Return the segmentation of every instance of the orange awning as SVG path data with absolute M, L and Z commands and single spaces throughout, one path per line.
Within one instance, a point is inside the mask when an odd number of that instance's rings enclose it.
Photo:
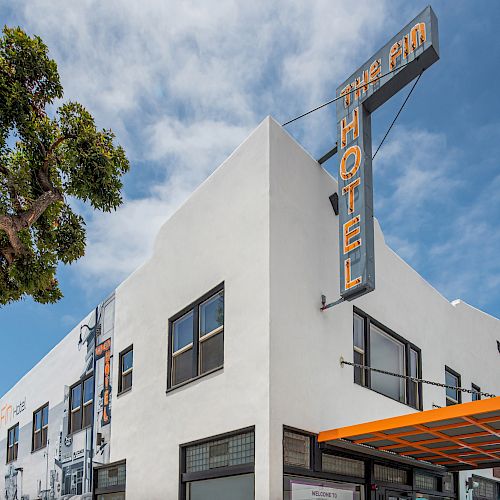
M 321 432 L 318 438 L 319 442 L 335 445 L 336 440 L 346 440 L 356 444 L 366 445 L 382 451 L 389 451 L 399 455 L 451 468 L 470 469 L 500 466 L 500 397 L 487 399 L 404 415 Z

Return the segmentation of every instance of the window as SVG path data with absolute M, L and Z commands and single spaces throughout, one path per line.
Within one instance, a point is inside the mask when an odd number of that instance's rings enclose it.
M 459 388 L 461 384 L 461 378 L 459 374 L 450 368 L 446 366 L 445 369 L 445 384 L 450 387 L 446 387 L 446 406 L 450 406 L 456 404 L 461 403 L 461 392 L 456 388 Z
M 122 461 L 96 468 L 94 476 L 94 489 L 97 500 L 125 500 L 126 476 L 126 462 Z
M 32 451 L 36 451 L 47 446 L 48 423 L 48 412 L 49 406 L 47 402 L 45 405 L 33 413 L 33 424 L 32 447 Z
M 181 384 L 199 376 L 209 373 L 223 366 L 224 358 L 224 292 L 222 284 L 172 318 L 169 323 L 169 370 L 168 387 L 170 388 Z
M 182 500 L 232 500 L 236 498 L 243 500 L 254 500 L 254 444 L 255 440 L 253 428 L 245 430 L 238 431 L 181 447 L 181 466 Z
M 500 492 L 500 488 L 496 481 L 487 479 L 481 476 L 473 475 L 472 476 L 473 481 L 477 483 L 477 486 L 473 488 L 472 496 L 473 500 L 498 500 Z
M 7 437 L 7 463 L 13 462 L 13 461 L 17 460 L 18 454 L 19 429 L 19 424 L 15 425 L 8 430 Z
M 375 464 L 374 467 L 374 479 L 378 481 L 391 483 L 402 484 L 408 484 L 408 473 L 406 470 Z
M 133 359 L 133 346 L 131 346 L 126 349 L 120 353 L 119 358 L 119 382 L 118 393 L 126 392 L 131 389 L 132 385 Z
M 415 473 L 415 488 L 421 490 L 438 491 L 438 477 L 425 474 Z
M 367 315 L 356 309 L 353 320 L 353 333 L 354 363 L 402 375 L 408 375 L 417 379 L 421 378 L 421 352 L 417 347 L 383 326 Z M 385 395 L 395 400 L 417 409 L 421 409 L 421 383 L 415 381 L 364 369 L 356 366 L 354 372 L 354 382 Z
M 365 464 L 363 461 L 322 453 L 322 471 L 347 476 L 363 478 L 365 477 Z
M 311 448 L 310 444 L 311 438 L 305 435 L 289 431 L 284 431 L 283 447 L 284 451 L 284 463 L 287 465 L 309 469 L 310 467 L 310 448 Z
M 72 386 L 70 390 L 70 406 L 69 429 L 69 433 L 73 433 L 92 425 L 93 415 L 93 394 L 94 390 L 93 383 L 93 376 L 91 376 Z
M 472 383 L 471 387 L 472 391 L 472 401 L 476 401 L 481 399 L 481 391 L 480 387 L 473 383 Z

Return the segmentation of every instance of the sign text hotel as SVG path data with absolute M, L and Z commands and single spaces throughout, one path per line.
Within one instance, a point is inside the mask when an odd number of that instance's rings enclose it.
M 371 113 L 431 65 L 439 59 L 437 20 L 431 8 L 427 7 L 368 61 L 363 65 L 337 89 L 337 96 L 342 98 L 337 101 L 337 137 L 339 165 L 339 237 L 340 259 L 340 292 L 343 299 L 351 300 L 373 290 L 375 286 L 372 164 Z

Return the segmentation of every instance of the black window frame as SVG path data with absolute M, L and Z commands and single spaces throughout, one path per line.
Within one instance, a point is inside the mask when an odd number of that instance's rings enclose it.
M 91 405 L 92 403 L 91 421 L 87 425 L 83 425 L 84 419 L 84 406 L 86 405 L 84 402 L 84 392 L 85 382 L 90 379 L 95 375 L 91 373 L 80 379 L 78 382 L 77 382 L 70 386 L 69 391 L 68 425 L 68 435 L 74 434 L 88 428 L 92 427 L 94 418 L 95 392 L 95 379 L 93 382 L 92 399 Z M 80 393 L 80 409 L 81 413 L 80 426 L 78 429 L 72 429 L 72 414 L 73 390 L 79 385 L 81 386 Z
M 19 438 L 19 422 L 7 429 L 6 457 L 6 464 L 12 463 L 17 460 L 18 456 Z M 9 441 L 11 432 L 14 432 L 14 439 L 16 435 L 16 428 L 17 430 L 17 440 L 14 440 L 13 445 L 9 447 Z M 9 459 L 9 448 L 13 448 L 13 457 Z
M 224 357 L 225 351 L 224 347 L 225 325 L 225 317 L 221 329 L 216 335 L 222 335 L 222 364 L 219 366 L 202 373 L 200 366 L 200 346 L 203 341 L 200 337 L 200 307 L 212 297 L 222 292 L 224 300 L 224 312 L 225 310 L 225 289 L 224 282 L 222 282 L 170 318 L 168 328 L 168 349 L 167 372 L 167 393 L 201 378 L 223 369 L 224 365 Z M 191 377 L 176 384 L 171 383 L 173 379 L 174 357 L 173 349 L 174 341 L 173 337 L 174 329 L 174 323 L 188 314 L 193 311 L 193 326 L 192 347 L 185 351 L 192 350 L 191 369 Z
M 444 490 L 444 478 L 448 473 L 436 470 L 434 466 L 430 468 L 422 467 L 418 464 L 406 464 L 401 462 L 396 458 L 375 455 L 369 448 L 355 450 L 336 445 L 332 442 L 319 443 L 317 434 L 293 427 L 283 425 L 283 448 L 285 432 L 290 432 L 310 438 L 310 468 L 299 467 L 287 464 L 284 460 L 285 455 L 283 450 L 283 492 L 290 492 L 290 482 L 294 479 L 303 479 L 322 480 L 341 483 L 349 483 L 363 488 L 365 500 L 386 498 L 387 491 L 409 493 L 410 499 L 412 490 L 416 493 L 425 493 L 426 499 L 430 495 L 448 500 L 458 500 L 458 472 L 451 472 L 453 479 L 453 490 Z M 324 467 L 324 459 L 326 455 L 332 455 L 338 458 L 344 458 L 364 463 L 363 475 L 357 475 L 353 476 L 348 474 L 327 471 Z M 406 472 L 407 480 L 406 484 L 375 480 L 375 467 L 379 465 L 396 469 L 401 469 Z M 416 474 L 431 475 L 437 479 L 438 491 L 424 490 L 416 486 Z M 375 487 L 376 495 L 372 495 Z
M 472 392 L 471 397 L 472 401 L 477 401 L 482 399 L 481 394 L 481 388 L 477 385 L 473 383 L 471 383 L 471 388 Z
M 48 441 L 49 415 L 49 402 L 47 402 L 38 408 L 33 412 L 32 427 L 32 453 L 40 450 L 46 448 Z M 36 415 L 40 412 L 41 423 L 41 427 L 39 432 L 41 432 L 41 445 L 35 448 L 35 436 L 36 432 L 35 428 L 36 422 Z M 43 410 L 47 407 L 47 422 L 45 426 L 43 424 Z M 45 430 L 45 435 L 44 432 L 44 428 Z
M 445 394 L 446 406 L 452 406 L 456 404 L 461 404 L 462 402 L 462 391 L 458 390 L 457 391 L 457 397 L 458 399 L 456 401 L 449 397 L 446 393 L 446 387 L 445 389 Z M 460 373 L 457 372 L 451 368 L 449 366 L 445 365 L 445 384 L 447 383 L 446 380 L 446 372 L 457 378 L 457 386 L 455 387 L 461 387 L 461 377 Z
M 179 468 L 179 500 L 187 500 L 187 484 L 191 482 L 250 474 L 254 474 L 254 482 L 255 480 L 255 426 L 248 427 L 231 431 L 221 434 L 186 443 L 180 445 L 179 450 L 180 467 Z M 253 463 L 249 464 L 236 465 L 219 467 L 207 470 L 195 472 L 186 472 L 187 459 L 186 461 L 187 451 L 190 447 L 239 435 L 248 433 L 254 432 L 254 459 Z
M 92 498 L 96 499 L 99 495 L 103 495 L 115 493 L 126 493 L 126 460 L 125 459 L 106 464 L 102 464 L 94 465 L 93 474 L 93 480 L 92 478 L 94 495 Z M 124 466 L 125 470 L 125 481 L 112 486 L 100 487 L 99 480 L 99 475 L 101 470 L 105 469 L 109 470 L 112 469 L 117 468 L 120 466 Z
M 411 370 L 411 351 L 416 352 L 418 356 L 417 371 L 417 378 L 422 379 L 422 352 L 420 348 L 378 321 L 374 318 L 357 307 L 353 307 L 353 354 L 356 350 L 354 343 L 354 316 L 356 315 L 362 318 L 364 329 L 364 348 L 363 359 L 366 366 L 371 366 L 370 353 L 370 328 L 372 324 L 379 329 L 385 334 L 404 345 L 405 367 L 405 375 L 409 375 Z M 410 390 L 411 386 L 414 382 L 408 379 L 405 380 L 405 401 L 403 402 L 388 395 L 378 391 L 372 388 L 370 370 L 363 370 L 358 368 L 354 368 L 354 383 L 391 399 L 419 411 L 423 409 L 423 388 L 422 383 L 416 383 L 416 401 L 414 406 L 409 400 Z M 364 376 L 358 371 L 365 372 Z M 358 381 L 361 376 L 361 383 Z
M 128 392 L 132 390 L 133 384 L 133 369 L 134 367 L 132 359 L 132 367 L 124 372 L 123 369 L 123 360 L 124 356 L 131 352 L 133 357 L 133 343 L 131 345 L 119 353 L 119 367 L 118 390 L 118 395 Z M 130 386 L 124 389 L 123 386 L 124 377 L 129 374 L 131 374 L 131 379 Z

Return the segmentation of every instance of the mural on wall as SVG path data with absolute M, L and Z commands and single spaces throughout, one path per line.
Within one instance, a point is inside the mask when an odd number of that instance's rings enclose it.
M 60 403 L 49 401 L 49 433 L 44 451 L 37 454 L 31 454 L 31 422 L 21 428 L 20 438 L 19 455 L 15 461 L 6 466 L 4 477 L 4 500 L 26 500 L 38 498 L 45 500 L 91 499 L 93 465 L 109 463 L 109 447 L 111 428 L 111 412 L 112 340 L 114 328 L 114 296 L 98 306 L 89 325 L 82 325 L 75 351 L 86 350 L 79 381 L 66 381 L 73 384 L 61 387 L 63 399 Z M 5 403 L 0 409 L 0 429 L 7 429 L 19 421 L 18 415 L 27 410 L 31 412 L 37 408 L 28 408 L 26 397 L 22 401 Z M 26 486 L 30 485 L 33 491 L 22 492 L 23 478 Z M 85 426 L 85 418 L 90 419 L 90 424 Z M 58 429 L 57 438 L 54 438 L 54 429 Z M 77 427 L 76 431 L 71 429 L 72 425 Z M 20 473 L 20 486 L 17 484 Z
M 18 472 L 11 463 L 7 468 L 5 476 L 5 500 L 20 500 L 18 496 L 18 492 L 17 481 Z

